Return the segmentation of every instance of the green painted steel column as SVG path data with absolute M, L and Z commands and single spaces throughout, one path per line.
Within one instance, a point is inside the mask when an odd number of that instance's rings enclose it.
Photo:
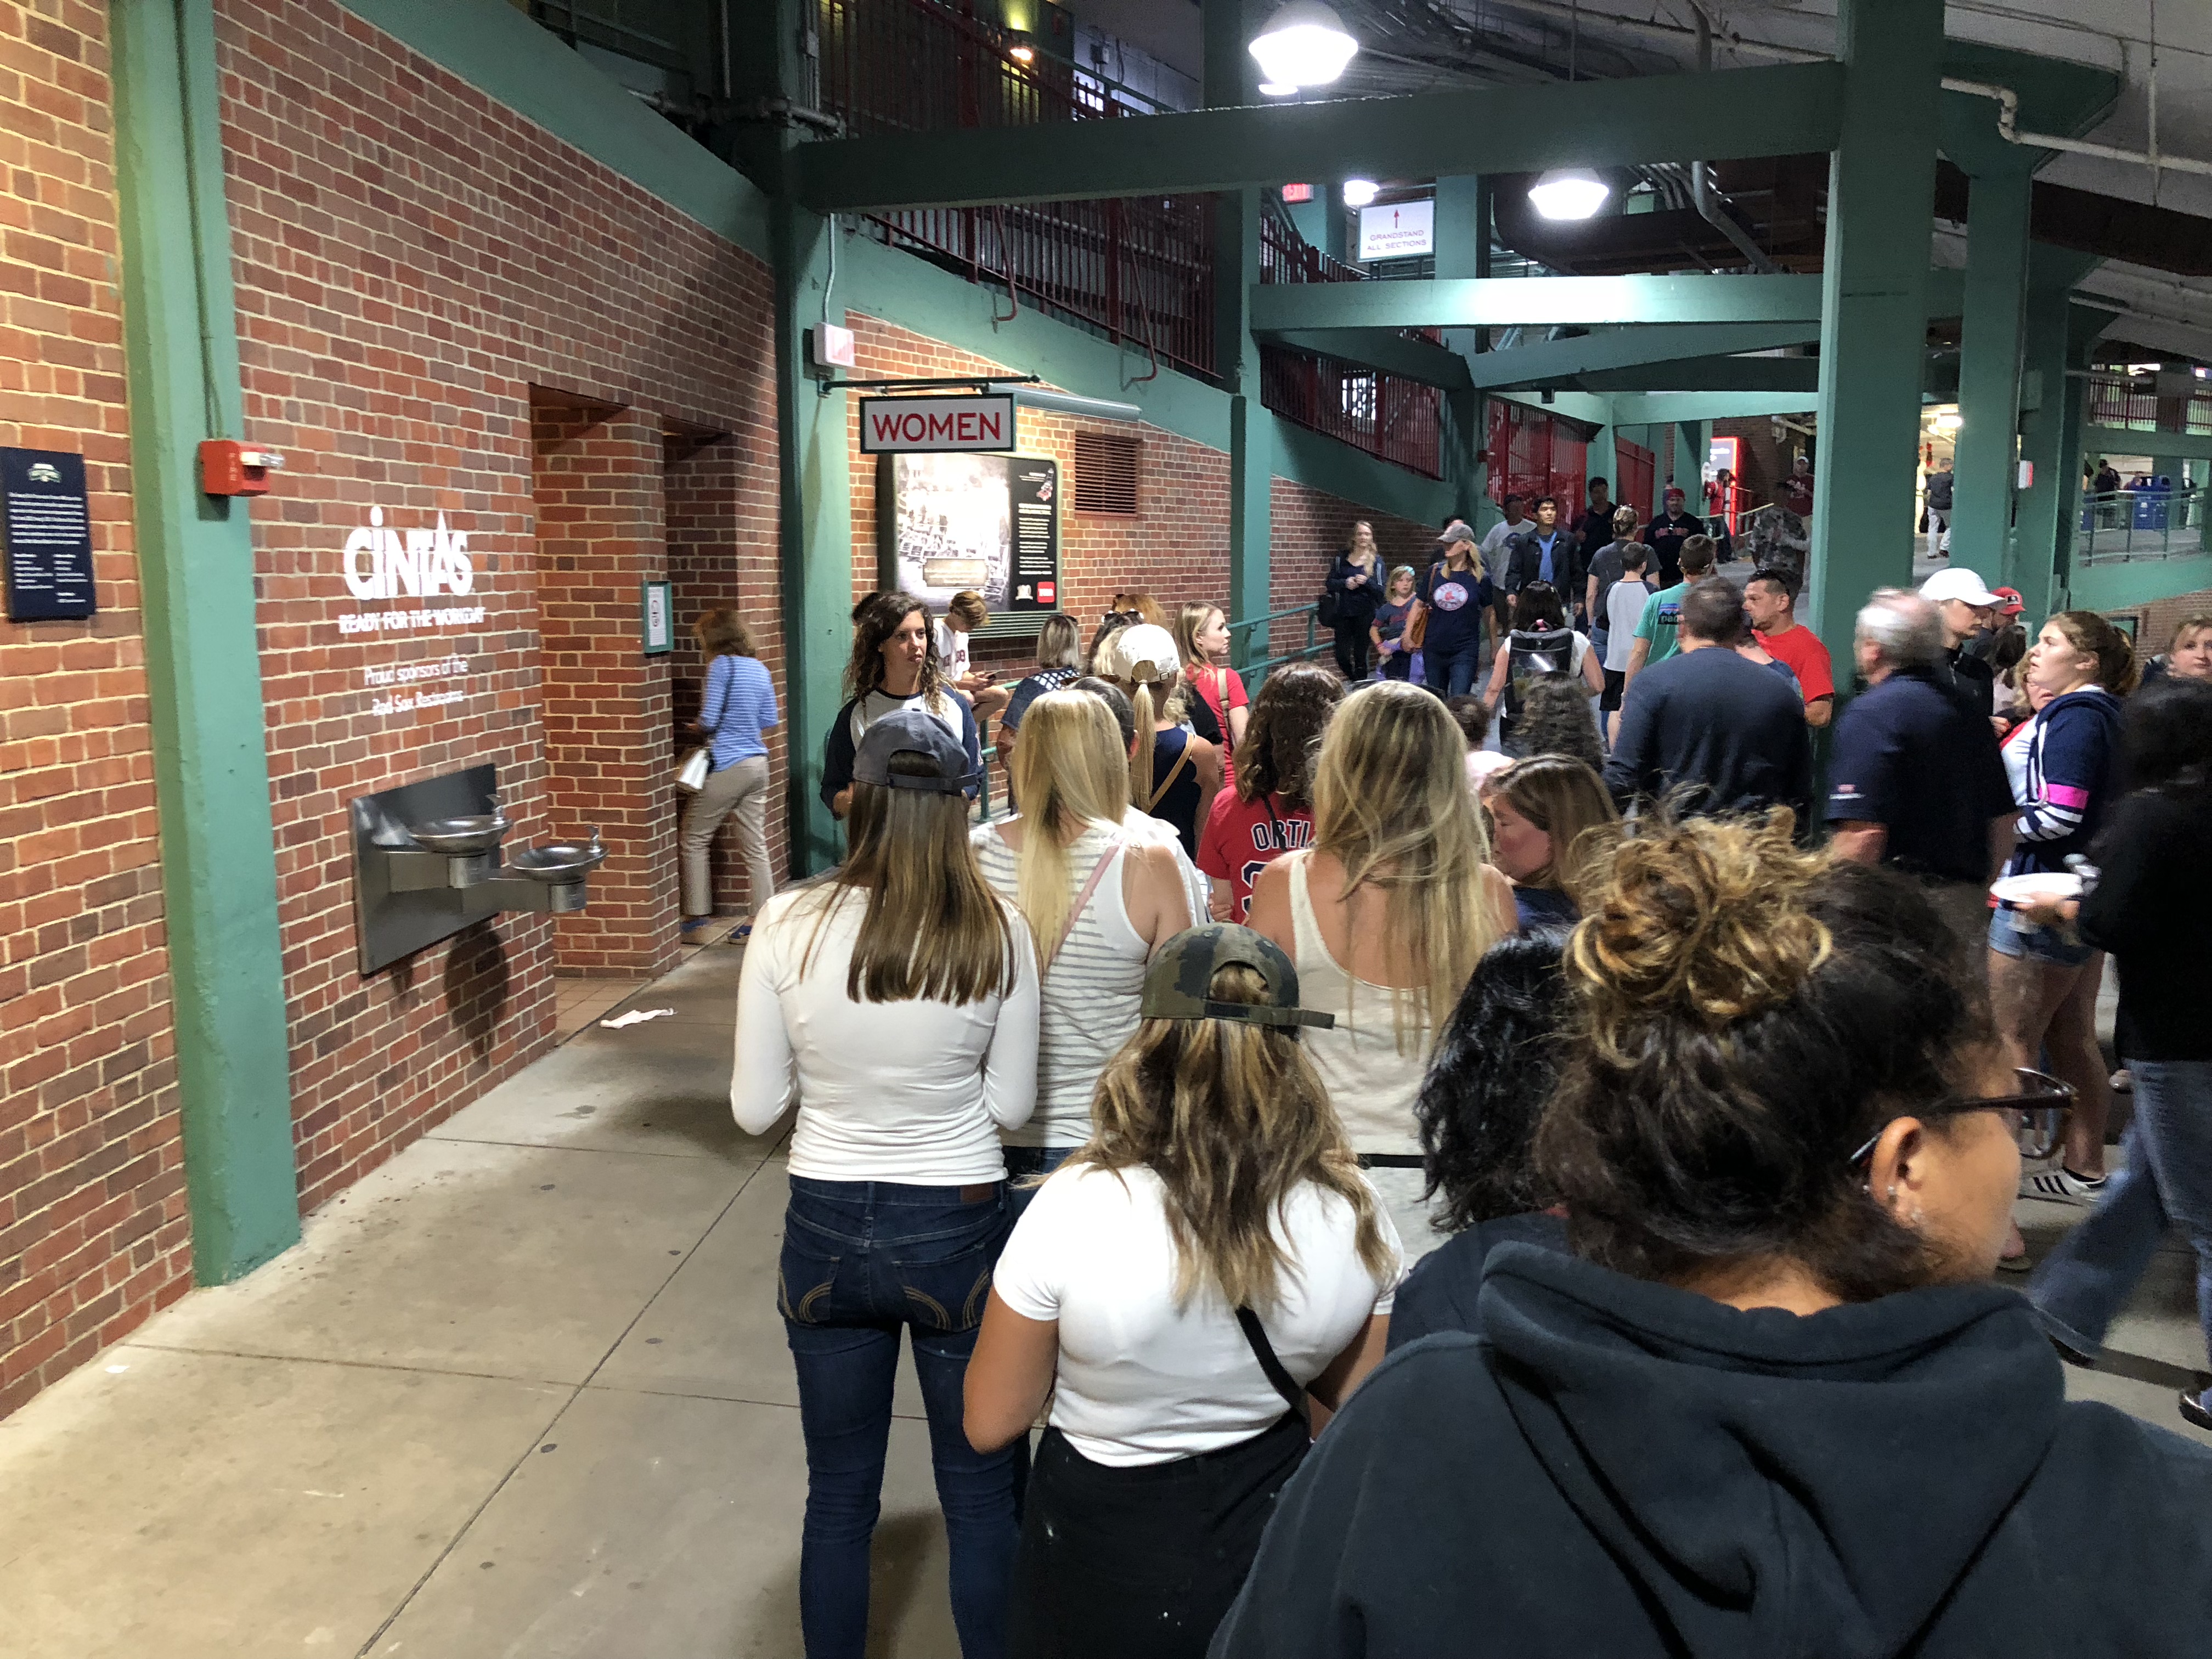
M 234 1280 L 297 1242 L 300 1231 L 274 842 L 256 627 L 253 550 L 245 501 L 210 499 L 198 491 L 196 445 L 206 436 L 242 436 L 242 404 L 219 123 L 212 0 L 116 0 L 111 9 L 134 520 L 140 573 L 186 1184 L 196 1274 L 203 1284 Z
M 2014 560 L 2003 567 L 2006 581 L 2020 589 L 2031 627 L 2062 605 L 2081 508 L 2081 429 L 2087 389 L 2087 379 L 2068 370 L 2086 368 L 2089 349 L 2106 315 L 2072 304 L 2070 289 L 2100 262 L 2091 257 L 2039 246 L 2030 255 L 2024 332 L 2027 373 L 2033 377 L 2032 404 L 2021 416 L 2021 459 L 2033 465 L 2033 483 L 2020 497 Z
M 1441 278 L 1478 277 L 1488 275 L 1488 191 L 1479 176 L 1439 177 L 1435 185 L 1435 274 Z M 1487 512 L 1486 401 L 1481 391 L 1471 389 L 1447 391 L 1445 401 L 1449 447 L 1445 460 L 1447 477 L 1453 484 L 1457 514 L 1484 531 L 1498 515 L 1494 508 Z M 1482 331 L 1474 328 L 1444 331 L 1445 345 L 1466 356 L 1481 350 Z
M 1925 353 L 1929 265 L 1943 40 L 1943 9 L 1924 0 L 1841 0 L 1838 25 L 1838 54 L 1846 68 L 1841 132 L 1831 164 L 1822 293 L 1816 489 L 1808 585 L 1811 623 L 1839 662 L 1849 662 L 1856 612 L 1872 588 L 1911 584 L 1917 446 Z
M 1215 252 L 1217 370 L 1231 396 L 1229 607 L 1231 618 L 1249 618 L 1271 612 L 1273 417 L 1261 401 L 1260 352 L 1250 326 L 1250 296 L 1260 278 L 1261 188 L 1249 185 L 1218 198 Z M 1204 0 L 1205 93 L 1208 106 L 1239 106 L 1254 101 L 1256 68 L 1245 47 L 1255 9 L 1247 0 Z M 1240 629 L 1233 640 L 1239 665 L 1269 651 L 1266 629 Z
M 793 872 L 804 875 L 830 867 L 842 858 L 842 835 L 819 793 L 829 732 L 842 701 L 842 672 L 850 651 L 853 578 L 850 464 L 845 392 L 824 396 L 807 371 L 806 333 L 817 321 L 845 322 L 831 283 L 837 222 L 802 207 L 790 185 L 799 149 L 808 141 L 793 129 L 750 123 L 741 130 L 740 153 L 757 177 L 775 183 L 769 209 L 770 249 L 775 276 L 781 609 L 784 639 L 787 810 Z M 809 65 L 801 53 L 813 21 L 812 0 L 775 0 L 738 9 L 738 87 L 742 94 L 812 103 Z
M 1956 447 L 1952 546 L 1954 562 L 1987 574 L 2002 568 L 2013 522 L 2024 310 L 2027 289 L 2031 162 L 2044 153 L 2032 150 L 2000 171 L 1979 172 L 1972 178 L 1959 392 L 1960 426 Z
M 1711 422 L 1677 422 L 1674 476 L 1675 486 L 1683 489 L 1686 495 L 1686 510 L 1699 515 L 1705 512 L 1702 488 L 1703 471 L 1711 447 Z M 1662 497 L 1659 508 L 1663 511 L 1663 495 L 1666 486 L 1663 477 L 1658 488 Z

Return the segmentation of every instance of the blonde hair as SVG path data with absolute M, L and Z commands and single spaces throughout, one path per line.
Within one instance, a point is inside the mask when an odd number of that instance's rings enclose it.
M 1618 811 L 1600 775 L 1583 760 L 1547 752 L 1516 760 L 1494 774 L 1486 786 L 1490 793 L 1504 797 L 1522 816 L 1551 839 L 1551 856 L 1539 879 L 1528 884 L 1565 891 L 1580 904 L 1589 868 L 1607 848 L 1620 823 Z
M 1012 783 L 1023 808 L 1024 831 L 1017 859 L 1017 903 L 1035 936 L 1042 969 L 1048 967 L 1069 921 L 1073 883 L 1067 844 L 1089 826 L 1118 827 L 1123 808 L 1121 798 L 1126 782 L 1118 724 L 1102 699 L 1085 692 L 1061 690 L 1039 696 L 1025 713 L 1012 765 Z
M 1298 1187 L 1310 1182 L 1344 1200 L 1356 1216 L 1355 1249 L 1378 1283 L 1390 1267 L 1390 1255 L 1376 1222 L 1376 1206 L 1322 1084 L 1294 1036 L 1285 1031 L 1230 1020 L 1146 1020 L 1104 1068 L 1092 1101 L 1093 1136 L 1072 1158 L 1107 1170 L 1147 1168 L 1160 1180 L 1176 1261 L 1176 1297 L 1185 1307 L 1206 1286 L 1218 1287 L 1228 1305 L 1263 1311 L 1280 1303 L 1285 1276 L 1298 1273 L 1275 1224 Z M 1267 1001 L 1264 981 L 1249 967 L 1231 963 L 1215 971 L 1206 993 L 1213 1000 L 1252 1003 Z
M 1220 606 L 1207 602 L 1196 602 L 1182 605 L 1171 631 L 1185 665 L 1194 668 L 1213 666 L 1209 658 L 1197 645 L 1196 635 L 1210 617 L 1218 614 L 1226 616 Z
M 1391 993 L 1398 1050 L 1407 1054 L 1416 1032 L 1425 1046 L 1454 1008 L 1480 957 L 1497 937 L 1482 874 L 1488 860 L 1486 837 L 1466 780 L 1464 738 L 1444 705 L 1424 688 L 1385 681 L 1364 687 L 1346 698 L 1324 737 L 1315 780 L 1313 850 L 1335 858 L 1344 867 L 1346 899 L 1364 886 L 1384 892 L 1389 935 L 1403 945 L 1420 979 L 1416 987 Z
M 808 972 L 824 925 L 850 893 L 865 892 L 866 909 L 852 951 L 845 992 L 850 1000 L 878 1003 L 921 1000 L 967 1005 L 1001 994 L 1012 984 L 1012 933 L 1006 907 L 983 879 L 968 836 L 968 802 L 963 795 L 878 786 L 856 781 L 853 786 L 847 858 L 809 900 L 817 912 L 800 971 Z M 889 763 L 893 775 L 931 775 L 931 764 L 923 757 L 899 752 Z
M 1179 720 L 1185 707 L 1180 684 L 1181 664 L 1175 641 L 1165 629 L 1139 623 L 1109 635 L 1097 653 L 1095 672 L 1118 684 L 1131 700 L 1136 736 L 1127 759 L 1129 804 L 1146 809 L 1152 789 L 1153 732 L 1161 720 Z

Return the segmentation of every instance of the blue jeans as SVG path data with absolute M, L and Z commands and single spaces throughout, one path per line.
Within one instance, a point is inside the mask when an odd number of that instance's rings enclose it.
M 1006 1610 L 1018 1534 L 1018 1488 L 1026 1467 L 1027 1438 L 988 1455 L 974 1451 L 963 1432 L 963 1382 L 997 1260 L 1012 1225 L 1012 1210 L 1002 1182 L 985 1189 L 793 1178 L 779 1269 L 778 1298 L 796 1369 L 809 1477 L 799 1579 L 802 1627 L 807 1659 L 862 1659 L 867 1627 L 870 1543 L 878 1517 L 902 1327 L 908 1331 L 929 1425 L 936 1485 L 950 1539 L 950 1597 L 964 1659 L 1000 1659 L 1005 1652 Z M 963 1203 L 963 1191 L 989 1195 Z
M 1444 651 L 1425 646 L 1423 653 L 1425 684 L 1430 690 L 1446 698 L 1468 694 L 1480 672 L 1481 652 L 1479 637 Z
M 2212 1061 L 2143 1061 L 2129 1058 L 2135 1110 L 2125 1139 L 2124 1167 L 2112 1176 L 2093 1213 L 2065 1237 L 2038 1271 L 2027 1291 L 2044 1324 L 2069 1346 L 2090 1355 L 2100 1351 L 2105 1333 L 2140 1279 L 2170 1225 L 2181 1227 L 2196 1254 L 2198 1311 L 2208 1346 L 2212 1347 Z

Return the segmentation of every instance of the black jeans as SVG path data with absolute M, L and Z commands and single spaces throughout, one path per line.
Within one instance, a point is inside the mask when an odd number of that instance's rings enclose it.
M 1364 619 L 1356 623 L 1340 623 L 1334 628 L 1334 656 L 1337 665 L 1347 683 L 1363 682 L 1369 675 L 1372 650 L 1369 620 Z
M 1310 1426 L 1303 1414 L 1287 1414 L 1259 1435 L 1208 1454 L 1126 1468 L 1095 1463 L 1077 1452 L 1056 1429 L 1044 1431 L 1030 1474 L 1009 1616 L 1008 1652 L 1019 1659 L 1200 1659 L 1249 1571 L 1279 1492 L 1296 1472 L 1310 1445 Z
M 949 1535 L 951 1602 L 964 1659 L 995 1659 L 1005 1651 L 1005 1604 L 1018 1535 L 1018 1504 L 1027 1437 L 989 1455 L 975 1452 L 963 1432 L 963 1382 L 995 1263 L 1011 1230 L 1013 1213 L 1002 1182 L 984 1190 L 884 1182 L 830 1182 L 793 1176 L 778 1279 L 778 1298 L 797 1372 L 809 1478 L 801 1545 L 799 1598 L 807 1659 L 861 1659 L 867 1629 L 870 1545 L 878 1511 L 902 1328 L 908 1331 L 929 1425 L 937 1488 Z

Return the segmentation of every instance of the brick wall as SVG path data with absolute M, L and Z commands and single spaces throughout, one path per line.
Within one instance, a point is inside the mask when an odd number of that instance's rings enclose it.
M 503 915 L 371 978 L 357 973 L 346 824 L 350 798 L 486 761 L 496 763 L 516 845 L 600 823 L 616 854 L 584 918 L 562 918 L 559 936 L 592 939 L 617 916 L 646 943 L 599 952 L 625 971 L 665 961 L 675 929 L 671 659 L 641 658 L 636 580 L 658 549 L 661 446 L 672 430 L 702 448 L 726 440 L 757 458 L 686 509 L 688 600 L 679 598 L 679 636 L 709 593 L 742 586 L 742 562 L 775 556 L 773 350 L 769 272 L 759 262 L 325 0 L 218 0 L 219 67 L 249 438 L 289 454 L 278 494 L 254 512 L 302 1205 L 313 1207 L 542 1050 L 551 1041 L 556 927 L 544 917 Z M 620 430 L 636 477 L 621 560 L 587 570 L 550 562 L 535 541 L 532 392 L 538 402 L 592 410 Z M 356 599 L 343 580 L 343 543 L 376 514 L 401 532 L 447 526 L 466 535 L 481 623 L 419 631 L 341 633 L 341 616 L 461 605 L 461 599 Z M 540 707 L 583 668 L 620 683 L 619 717 L 578 706 L 556 731 L 568 772 L 554 775 Z M 401 708 L 375 676 L 456 658 L 460 671 L 435 681 L 459 701 Z M 574 793 L 584 767 L 618 766 L 635 786 L 618 819 Z M 540 648 L 540 600 L 556 607 L 561 662 Z
M 1372 526 L 1378 549 L 1388 566 L 1410 565 L 1419 576 L 1438 555 L 1435 538 L 1443 526 L 1424 525 L 1368 508 L 1349 500 L 1278 477 L 1270 488 L 1273 523 L 1270 611 L 1279 611 L 1313 603 L 1321 592 L 1332 560 L 1348 545 L 1352 523 L 1364 520 Z M 1306 625 L 1300 619 L 1274 624 L 1273 651 L 1277 653 L 1302 647 L 1306 642 Z M 1316 629 L 1316 641 L 1331 639 L 1329 633 Z M 1334 653 L 1323 653 L 1317 660 L 1333 664 Z
M 0 4 L 0 445 L 80 453 L 87 458 L 99 615 L 83 622 L 0 623 L 0 996 L 8 1036 L 0 1072 L 0 1416 L 189 1288 L 190 1271 L 136 563 L 133 557 L 105 9 Z
M 2134 618 L 2137 626 L 2136 635 L 2138 661 L 2166 652 L 2171 647 L 2177 626 L 2185 617 L 2203 614 L 2212 614 L 2212 590 L 2202 590 L 2140 606 L 2104 613 L 2116 618 Z

